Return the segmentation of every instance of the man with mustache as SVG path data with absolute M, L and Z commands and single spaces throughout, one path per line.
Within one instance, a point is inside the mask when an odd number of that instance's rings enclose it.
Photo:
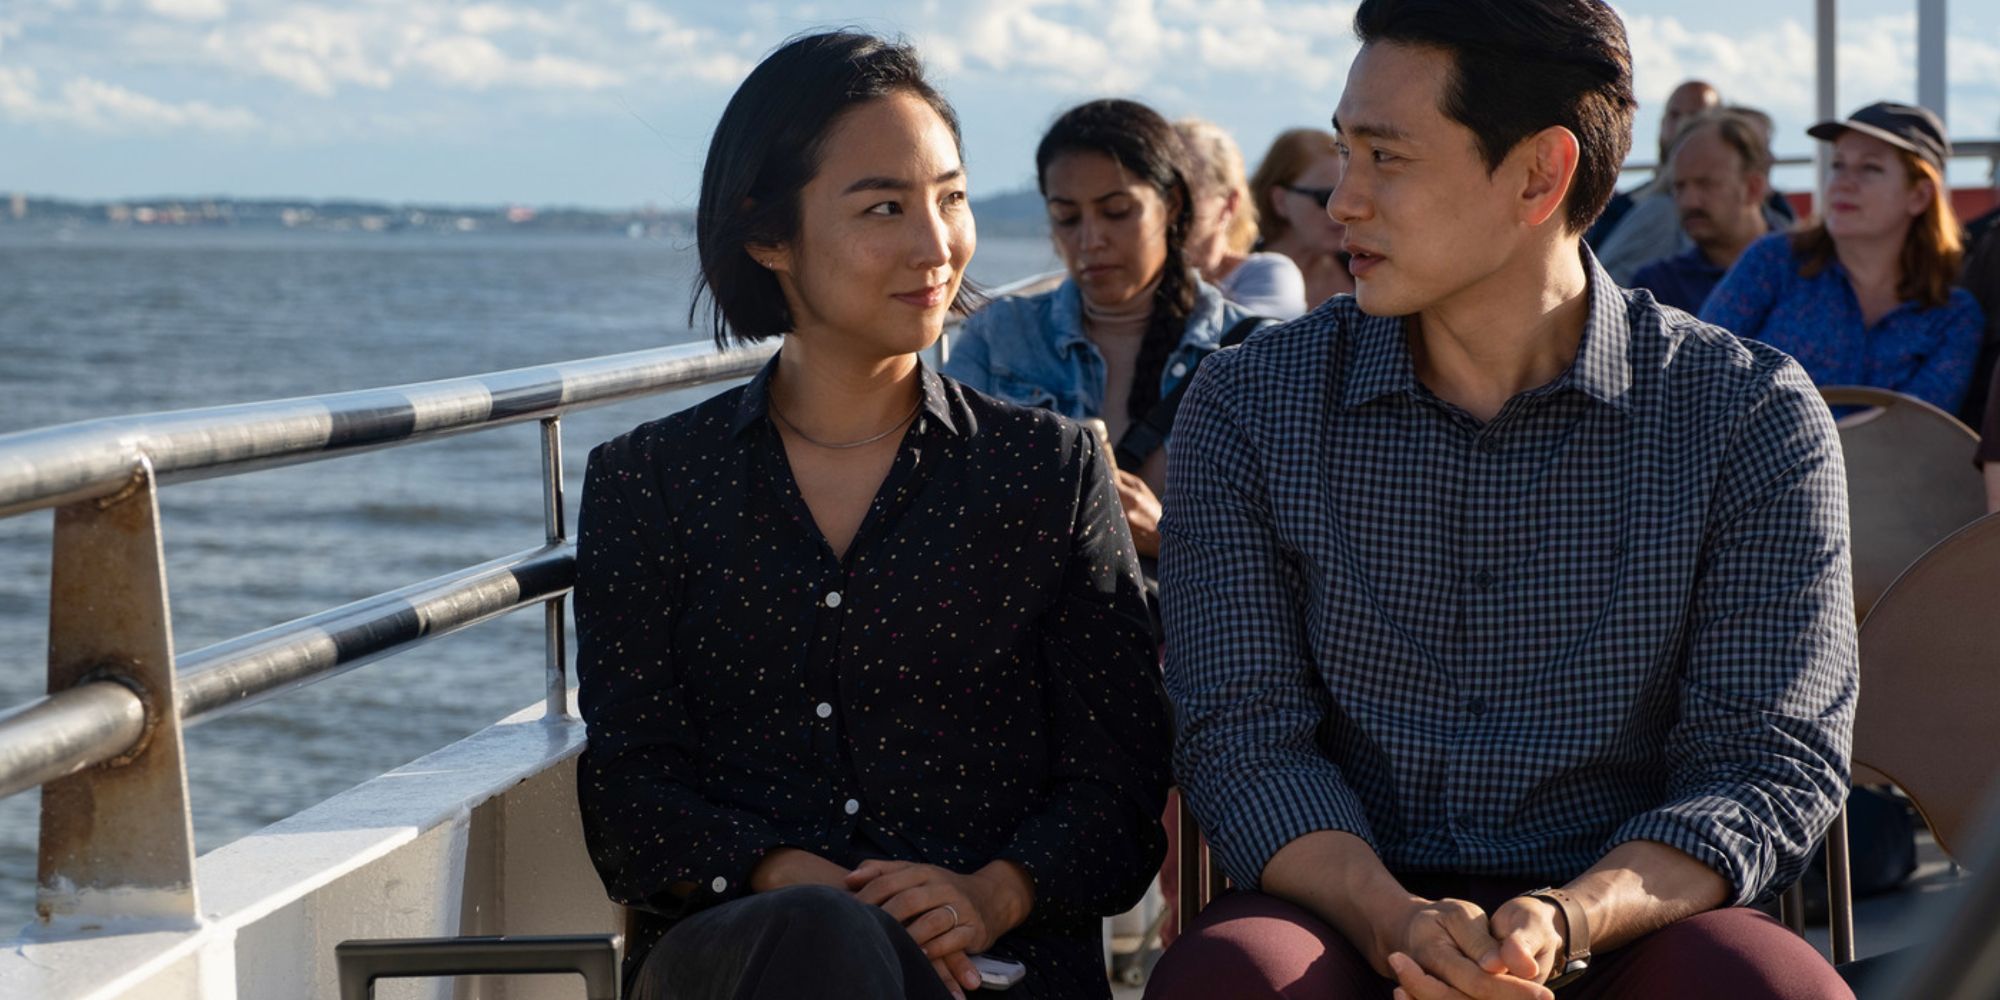
M 1695 245 L 1685 251 L 1644 266 L 1633 276 L 1632 287 L 1650 290 L 1658 302 L 1692 313 L 1698 312 L 1709 293 L 1746 248 L 1769 231 L 1763 206 L 1770 186 L 1771 153 L 1750 121 L 1733 111 L 1709 112 L 1688 125 L 1670 159 L 1672 190 L 1682 229 Z

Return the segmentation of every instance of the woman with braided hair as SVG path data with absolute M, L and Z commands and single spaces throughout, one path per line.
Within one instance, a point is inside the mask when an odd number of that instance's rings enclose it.
M 1052 292 L 999 299 L 968 319 L 944 371 L 969 386 L 1022 405 L 1046 406 L 1072 418 L 1101 418 L 1118 453 L 1118 490 L 1140 556 L 1157 556 L 1159 496 L 1165 481 L 1164 417 L 1158 410 L 1228 333 L 1254 317 L 1200 280 L 1185 253 L 1194 215 L 1186 153 L 1173 125 L 1155 111 L 1135 101 L 1108 99 L 1082 104 L 1061 115 L 1041 141 L 1036 154 L 1038 182 L 1047 206 L 1053 241 L 1069 277 Z

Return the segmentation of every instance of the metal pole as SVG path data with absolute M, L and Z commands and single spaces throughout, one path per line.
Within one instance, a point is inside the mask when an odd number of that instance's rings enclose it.
M 1918 0 L 1917 27 L 1917 99 L 1919 104 L 1933 112 L 1948 125 L 1947 110 L 1947 39 L 1948 17 L 1946 0 Z
M 1815 38 L 1816 42 L 1816 121 L 1835 120 L 1839 116 L 1836 105 L 1837 63 L 1837 37 L 1836 0 L 1816 0 Z M 1831 144 L 1818 141 L 1815 152 L 1816 182 L 1814 193 L 1814 212 L 1820 212 L 1829 176 L 1831 160 Z
M 545 719 L 555 720 L 568 718 L 568 688 L 564 600 L 558 595 L 545 603 L 545 676 L 546 690 Z M 553 547 L 567 538 L 565 522 L 561 433 L 559 416 L 541 420 L 541 440 L 546 541 Z

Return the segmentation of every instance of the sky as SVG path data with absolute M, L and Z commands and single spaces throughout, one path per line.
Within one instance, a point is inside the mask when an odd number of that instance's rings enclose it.
M 846 25 L 909 38 L 964 121 L 967 166 L 975 196 L 1032 185 L 1032 150 L 1042 130 L 1067 106 L 1099 96 L 1143 99 L 1171 117 L 1199 114 L 1231 129 L 1253 166 L 1271 137 L 1288 127 L 1326 124 L 1354 52 L 1350 3 L 1225 0 L 826 0 L 791 4 L 702 0 L 355 0 L 315 3 L 268 0 L 0 0 L 0 191 L 92 200 L 160 195 L 369 199 L 390 202 L 688 208 L 695 200 L 708 134 L 733 88 L 763 55 L 797 32 Z M 1678 80 L 1697 76 L 1716 83 L 1729 101 L 1764 107 L 1777 118 L 1779 155 L 1811 153 L 1812 0 L 1623 0 L 1641 106 L 1634 154 L 1650 157 L 1661 103 Z M 1841 0 L 1839 41 L 1841 113 L 1875 99 L 1915 100 L 1915 0 Z M 1955 137 L 2000 138 L 2000 2 L 1950 0 L 1948 117 Z M 1979 183 L 1984 167 L 1961 161 L 1954 183 Z

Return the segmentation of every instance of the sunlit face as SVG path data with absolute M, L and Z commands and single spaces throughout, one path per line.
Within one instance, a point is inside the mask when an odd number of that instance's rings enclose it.
M 898 93 L 854 107 L 841 116 L 827 137 L 818 174 L 801 189 L 798 237 L 787 246 L 748 249 L 776 273 L 797 325 L 796 334 L 871 357 L 888 357 L 923 350 L 937 339 L 977 242 L 963 168 L 949 127 L 927 103 L 913 94 Z
M 1087 300 L 1101 307 L 1121 306 L 1132 301 L 1164 270 L 1171 213 L 1177 209 L 1148 182 L 1127 172 L 1110 156 L 1093 152 L 1075 152 L 1061 155 L 1049 164 L 1042 181 L 1053 241 L 1070 274 Z
M 1929 178 L 1913 175 L 1896 148 L 1879 139 L 1849 129 L 1835 139 L 1825 195 L 1825 222 L 1829 234 L 1835 238 L 1879 238 L 1900 242 L 1914 219 L 1921 215 L 1935 195 Z
M 1288 183 L 1276 186 L 1268 195 L 1275 212 L 1288 224 L 1288 239 L 1307 255 L 1322 255 L 1338 252 L 1346 234 L 1345 227 L 1328 212 L 1327 201 L 1343 175 L 1340 157 L 1330 153 L 1314 159 L 1306 169 Z
M 1688 136 L 1675 150 L 1670 162 L 1674 194 L 1683 230 L 1698 246 L 1738 245 L 1761 229 L 1762 177 L 1751 175 L 1739 155 L 1713 127 L 1702 127 Z
M 1490 174 L 1470 130 L 1446 117 L 1439 107 L 1451 67 L 1450 56 L 1437 50 L 1392 43 L 1366 45 L 1354 61 L 1334 119 L 1345 167 L 1329 209 L 1345 227 L 1360 308 L 1373 315 L 1409 315 L 1439 304 L 1502 269 L 1525 239 L 1512 192 L 1520 190 L 1525 176 L 1519 149 Z

